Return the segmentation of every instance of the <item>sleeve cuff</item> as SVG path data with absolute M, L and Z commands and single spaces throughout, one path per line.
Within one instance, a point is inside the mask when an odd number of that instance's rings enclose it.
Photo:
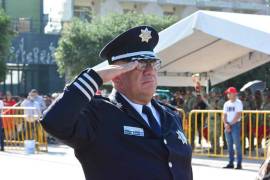
M 99 75 L 92 69 L 87 69 L 83 71 L 82 71 L 69 86 L 69 87 L 74 88 L 78 90 L 90 101 L 91 99 L 95 94 L 98 89 L 103 83 L 103 81 Z

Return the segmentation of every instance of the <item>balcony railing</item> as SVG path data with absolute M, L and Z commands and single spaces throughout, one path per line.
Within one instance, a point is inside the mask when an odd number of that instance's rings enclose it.
M 20 33 L 27 32 L 38 33 L 42 33 L 46 31 L 52 31 L 53 34 L 59 34 L 60 31 L 62 27 L 62 22 L 58 21 L 52 21 L 48 22 L 48 19 L 44 18 L 44 20 L 37 20 L 30 18 L 12 18 L 11 21 L 11 27 L 13 31 Z M 58 32 L 53 32 L 56 31 Z
M 119 0 L 120 2 L 124 2 L 143 3 L 150 3 L 152 2 L 162 4 L 167 4 L 178 5 L 189 6 L 204 7 L 217 8 L 226 9 L 226 8 L 230 9 L 249 10 L 265 10 L 270 7 L 268 2 L 264 0 L 237 0 L 239 1 L 231 0 Z

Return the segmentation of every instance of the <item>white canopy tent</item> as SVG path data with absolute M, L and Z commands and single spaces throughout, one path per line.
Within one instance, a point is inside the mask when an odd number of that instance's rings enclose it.
M 193 86 L 191 75 L 195 73 L 200 73 L 201 83 L 205 87 L 210 79 L 212 85 L 220 83 L 270 61 L 270 16 L 231 13 L 207 11 L 198 11 L 164 30 L 159 33 L 160 39 L 155 51 L 162 60 L 162 66 L 159 73 L 159 85 L 164 86 Z

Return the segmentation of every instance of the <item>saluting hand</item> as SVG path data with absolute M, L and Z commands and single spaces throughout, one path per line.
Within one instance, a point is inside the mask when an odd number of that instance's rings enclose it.
M 134 69 L 137 67 L 138 63 L 139 62 L 136 61 L 132 62 L 123 64 L 115 65 L 109 65 L 101 69 L 97 70 L 96 71 L 102 79 L 104 83 L 109 81 L 124 73 L 125 73 Z

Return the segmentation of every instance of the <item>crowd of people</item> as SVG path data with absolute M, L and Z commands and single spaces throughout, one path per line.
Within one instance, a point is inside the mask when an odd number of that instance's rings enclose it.
M 196 93 L 195 91 L 189 90 L 176 91 L 171 98 L 160 98 L 158 94 L 155 94 L 155 99 L 158 99 L 165 103 L 184 110 L 187 114 L 188 113 L 193 110 L 214 109 L 219 110 L 223 110 L 223 105 L 227 98 L 225 94 L 221 90 L 213 88 L 208 94 L 204 93 Z M 4 94 L 0 94 L 0 99 L 3 103 L 4 106 L 12 106 L 33 107 L 37 108 L 42 113 L 52 102 L 60 93 L 54 93 L 50 95 L 40 95 L 37 89 L 32 89 L 27 96 L 14 96 L 8 91 Z M 244 110 L 270 110 L 270 90 L 262 91 L 257 91 L 253 93 L 249 91 L 245 92 L 239 92 L 238 97 L 242 102 L 244 106 Z M 109 95 L 100 90 L 96 93 L 99 95 Z
M 167 104 L 172 105 L 185 111 L 187 117 L 192 110 L 224 110 L 224 104 L 228 99 L 227 95 L 219 89 L 213 88 L 208 94 L 204 93 L 197 93 L 194 91 L 186 90 L 188 91 L 178 91 L 173 94 L 173 98 L 169 99 L 161 99 L 157 93 L 155 96 L 155 98 L 160 100 Z M 191 132 L 191 144 L 194 149 L 195 145 L 195 132 L 196 130 L 199 137 L 198 144 L 201 145 L 201 141 L 203 136 L 202 129 L 208 128 L 210 136 L 210 141 L 211 147 L 210 152 L 214 153 L 214 148 L 216 150 L 215 153 L 219 154 L 221 150 L 221 147 L 219 139 L 223 130 L 222 129 L 222 119 L 221 114 L 217 114 L 215 125 L 214 121 L 213 113 L 210 113 L 210 121 L 208 122 L 207 114 L 201 121 L 201 114 L 198 112 L 196 124 L 197 129 L 195 130 L 195 118 L 196 117 L 192 116 Z M 266 134 L 268 137 L 270 126 L 269 115 L 265 113 L 266 119 L 266 124 L 264 124 L 264 117 L 260 114 L 257 118 L 255 114 L 252 115 L 244 118 L 244 137 L 249 139 L 249 144 L 251 145 L 246 146 L 246 140 L 244 143 L 246 149 L 251 149 L 252 152 L 258 144 L 259 149 L 262 147 L 262 138 L 260 138 L 255 143 L 256 135 L 256 126 L 258 127 L 258 132 L 260 137 L 264 135 L 264 126 L 266 126 Z M 243 110 L 270 110 L 270 90 L 252 92 L 248 90 L 246 91 L 238 93 L 238 97 L 241 101 L 243 105 Z M 227 148 L 226 140 L 223 137 L 224 144 L 223 148 Z M 258 117 L 258 124 L 256 125 L 256 121 Z M 252 131 L 251 133 L 248 131 Z M 214 146 L 215 143 L 216 148 Z
M 51 95 L 40 95 L 37 89 L 32 89 L 28 94 L 27 96 L 13 96 L 11 92 L 7 91 L 5 94 L 1 94 L 0 99 L 0 114 L 6 115 L 10 115 L 23 113 L 29 117 L 29 120 L 34 121 L 41 117 L 42 114 L 44 110 L 46 110 L 59 94 L 58 93 L 54 93 Z M 8 117 L 3 117 L 2 119 L 0 115 L 0 150 L 4 152 L 4 130 L 5 132 L 7 137 L 5 138 L 12 138 L 16 135 L 14 130 L 15 126 L 14 122 L 14 118 Z M 12 109 L 7 108 L 10 107 L 21 107 L 26 109 L 24 111 Z M 50 142 L 54 142 L 56 140 L 50 136 L 48 137 L 50 141 Z
M 208 93 L 210 94 L 202 93 L 196 93 L 195 91 L 189 90 L 176 91 L 173 95 L 171 99 L 160 99 L 159 95 L 155 94 L 156 98 L 159 99 L 165 103 L 168 104 L 172 105 L 179 108 L 184 109 L 186 113 L 190 112 L 191 110 L 198 109 L 217 109 L 222 110 L 224 102 L 227 100 L 227 97 L 222 90 L 215 88 L 214 88 Z M 251 91 L 239 92 L 238 95 L 239 99 L 242 101 L 244 106 L 244 110 L 270 110 L 270 90 L 267 90 L 263 91 L 255 91 L 253 94 Z
M 223 106 L 227 99 L 227 97 L 224 92 L 217 88 L 213 88 L 208 94 L 204 93 L 198 93 L 189 89 L 180 91 L 176 91 L 171 98 L 161 98 L 158 94 L 154 94 L 154 98 L 159 100 L 166 104 L 182 109 L 185 111 L 187 118 L 189 113 L 193 110 L 223 110 Z M 60 93 L 54 93 L 50 95 L 40 95 L 37 89 L 32 89 L 26 97 L 14 96 L 8 91 L 0 97 L 0 105 L 7 107 L 15 106 L 28 107 L 32 107 L 36 109 L 35 111 L 31 110 L 25 111 L 26 114 L 30 116 L 32 115 L 36 115 L 40 116 L 44 110 L 46 110 L 49 106 Z M 269 89 L 264 91 L 257 91 L 253 93 L 251 91 L 241 92 L 238 93 L 238 98 L 242 101 L 244 110 L 270 110 L 270 93 Z M 214 126 L 210 122 L 210 140 L 211 144 L 216 144 L 216 153 L 220 153 L 220 142 L 213 135 Z M 196 122 L 197 130 L 199 137 L 198 143 L 201 144 L 203 133 L 201 135 L 202 121 L 200 120 Z M 194 149 L 195 146 L 195 124 L 193 120 L 192 129 L 192 133 L 191 144 Z M 12 127 L 11 120 L 10 122 L 2 120 L 2 127 L 7 128 Z M 221 132 L 220 125 L 221 121 L 217 121 L 216 136 L 220 137 Z M 255 134 L 251 132 L 251 149 L 254 150 L 255 148 L 254 140 L 255 138 Z M 108 96 L 107 91 L 105 90 L 100 90 L 95 94 Z M 1 113 L 6 114 L 11 113 L 11 111 L 4 111 Z M 197 119 L 201 119 L 201 115 L 199 113 Z M 209 150 L 212 152 L 214 151 L 214 147 Z M 259 147 L 261 147 L 261 142 L 259 142 Z M 226 148 L 226 142 L 223 147 Z M 246 132 L 248 138 L 249 133 Z M 221 120 L 221 117 L 216 118 Z M 253 122 L 253 128 L 255 125 Z
M 59 94 L 58 93 L 54 93 L 50 95 L 40 95 L 38 91 L 39 90 L 33 89 L 29 91 L 29 92 L 26 96 L 22 96 L 12 95 L 10 91 L 8 91 L 4 94 L 0 94 L 0 101 L 2 101 L 4 107 L 13 107 L 11 106 L 20 107 L 31 107 L 36 108 L 38 113 L 41 114 L 54 100 Z

